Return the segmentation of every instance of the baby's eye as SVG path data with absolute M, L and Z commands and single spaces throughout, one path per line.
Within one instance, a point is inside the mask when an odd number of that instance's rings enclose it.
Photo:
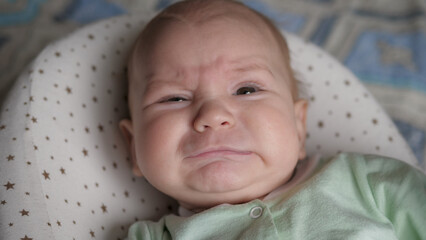
M 236 92 L 235 95 L 246 95 L 251 94 L 258 91 L 259 90 L 255 87 L 247 86 L 239 88 Z
M 186 101 L 188 100 L 182 97 L 168 97 L 168 98 L 161 100 L 160 103 L 171 102 L 181 102 Z

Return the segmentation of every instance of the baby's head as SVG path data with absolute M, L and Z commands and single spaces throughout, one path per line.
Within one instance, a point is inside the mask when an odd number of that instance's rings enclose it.
M 129 104 L 131 119 L 121 120 L 120 126 L 130 146 L 134 174 L 145 177 L 154 187 L 179 201 L 182 206 L 191 209 L 204 209 L 223 203 L 237 204 L 261 198 L 290 179 L 298 161 L 305 157 L 305 124 L 307 101 L 298 98 L 297 85 L 290 67 L 288 47 L 282 36 L 268 19 L 239 3 L 225 0 L 196 0 L 176 3 L 155 17 L 140 34 L 129 60 Z

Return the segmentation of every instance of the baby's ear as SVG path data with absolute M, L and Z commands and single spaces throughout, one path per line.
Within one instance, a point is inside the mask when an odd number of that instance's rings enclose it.
M 308 104 L 307 100 L 303 99 L 299 99 L 294 103 L 294 107 L 296 124 L 300 146 L 299 155 L 299 160 L 304 159 L 306 156 L 305 143 L 307 130 L 306 129 L 306 120 Z
M 134 137 L 132 123 L 130 119 L 124 119 L 119 122 L 119 127 L 124 137 L 129 150 L 131 154 L 132 171 L 135 176 L 139 177 L 143 177 L 142 171 L 140 169 L 137 163 L 136 155 L 136 151 Z

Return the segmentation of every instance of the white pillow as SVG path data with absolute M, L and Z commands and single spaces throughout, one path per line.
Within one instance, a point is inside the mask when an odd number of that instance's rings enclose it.
M 157 191 L 144 180 L 132 176 L 127 150 L 117 126 L 119 120 L 127 116 L 125 66 L 127 55 L 137 35 L 150 16 L 123 16 L 102 21 L 79 30 L 65 38 L 49 45 L 21 75 L 2 106 L 0 119 L 0 236 L 4 239 L 123 239 L 130 224 L 140 219 L 156 219 L 163 214 L 176 210 L 176 203 Z M 322 50 L 291 35 L 286 33 L 291 50 L 292 63 L 300 80 L 304 81 L 311 103 L 309 110 L 307 149 L 309 154 L 320 152 L 327 157 L 341 151 L 351 151 L 380 154 L 395 157 L 415 165 L 415 158 L 389 118 L 370 94 L 350 72 Z

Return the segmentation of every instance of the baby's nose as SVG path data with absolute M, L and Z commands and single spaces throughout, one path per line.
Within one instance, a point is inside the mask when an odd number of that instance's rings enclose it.
M 225 104 L 219 101 L 208 101 L 203 103 L 198 112 L 194 120 L 194 129 L 198 132 L 203 132 L 209 129 L 214 130 L 230 128 L 234 126 L 235 120 L 233 115 L 226 106 Z

